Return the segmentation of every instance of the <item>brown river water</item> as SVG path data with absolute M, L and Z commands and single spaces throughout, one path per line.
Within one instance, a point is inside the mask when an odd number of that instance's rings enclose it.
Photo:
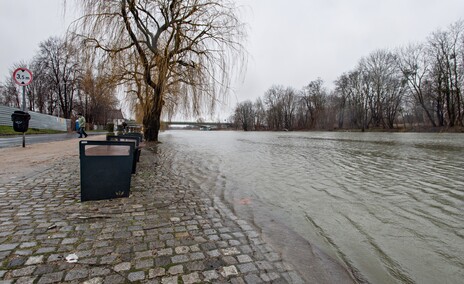
M 185 181 L 203 189 L 229 206 L 238 216 L 247 220 L 261 231 L 282 253 L 302 268 L 313 266 L 311 255 L 321 252 L 327 256 L 326 268 L 333 266 L 332 260 L 348 270 L 358 282 L 379 283 L 464 283 L 464 134 L 312 132 L 246 132 L 224 131 L 186 131 L 177 130 L 160 133 L 161 152 Z M 304 243 L 309 244 L 314 250 L 310 253 Z

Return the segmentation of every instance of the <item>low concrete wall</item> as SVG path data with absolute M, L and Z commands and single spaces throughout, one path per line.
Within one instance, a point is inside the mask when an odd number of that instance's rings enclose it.
M 70 119 L 66 119 L 30 111 L 28 112 L 31 116 L 29 123 L 29 128 L 44 129 L 49 129 L 61 131 L 69 131 L 71 123 Z M 0 105 L 0 125 L 13 126 L 12 120 L 11 119 L 11 115 L 16 111 L 21 110 L 19 109 Z

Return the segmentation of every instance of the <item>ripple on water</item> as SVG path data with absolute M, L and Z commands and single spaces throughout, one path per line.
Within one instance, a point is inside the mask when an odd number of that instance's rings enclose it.
M 281 222 L 300 235 L 349 267 L 353 273 L 361 278 L 374 283 L 396 282 L 413 283 L 439 283 L 445 279 L 450 283 L 459 283 L 464 277 L 464 190 L 464 176 L 462 172 L 464 165 L 464 134 L 358 133 L 329 133 L 322 132 L 300 133 L 267 133 L 175 131 L 161 137 L 179 171 L 183 172 L 183 177 L 207 191 L 223 197 L 237 212 L 254 220 L 257 226 L 264 228 L 270 223 L 259 223 L 258 215 L 263 214 L 276 221 Z

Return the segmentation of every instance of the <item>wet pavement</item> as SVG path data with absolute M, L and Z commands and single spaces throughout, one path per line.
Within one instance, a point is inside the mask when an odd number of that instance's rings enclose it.
M 48 163 L 41 172 L 34 171 L 24 177 L 15 177 L 0 184 L 0 283 L 305 283 L 300 276 L 269 244 L 265 243 L 258 232 L 245 221 L 238 218 L 217 198 L 209 195 L 198 188 L 193 188 L 175 174 L 167 160 L 161 158 L 147 147 L 142 153 L 140 162 L 137 166 L 137 173 L 132 176 L 130 197 L 111 200 L 80 202 L 79 156 L 68 156 Z

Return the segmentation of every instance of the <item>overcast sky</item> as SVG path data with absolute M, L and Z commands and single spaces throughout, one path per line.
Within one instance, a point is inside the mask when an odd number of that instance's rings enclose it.
M 394 48 L 412 43 L 423 42 L 433 32 L 439 29 L 447 29 L 449 25 L 464 18 L 464 0 L 268 0 L 236 0 L 244 7 L 242 15 L 249 27 L 248 40 L 245 44 L 249 54 L 247 72 L 243 80 L 235 83 L 233 87 L 235 91 L 229 102 L 232 107 L 238 102 L 263 96 L 264 92 L 273 85 L 281 85 L 298 89 L 319 77 L 325 81 L 327 87 L 333 87 L 332 82 L 343 73 L 353 69 L 361 58 L 378 49 Z M 63 18 L 62 0 L 0 0 L 0 81 L 4 81 L 5 76 L 10 76 L 10 70 L 15 63 L 30 60 L 38 50 L 38 44 L 51 36 L 62 35 L 71 20 L 72 12 L 67 12 L 68 19 Z

